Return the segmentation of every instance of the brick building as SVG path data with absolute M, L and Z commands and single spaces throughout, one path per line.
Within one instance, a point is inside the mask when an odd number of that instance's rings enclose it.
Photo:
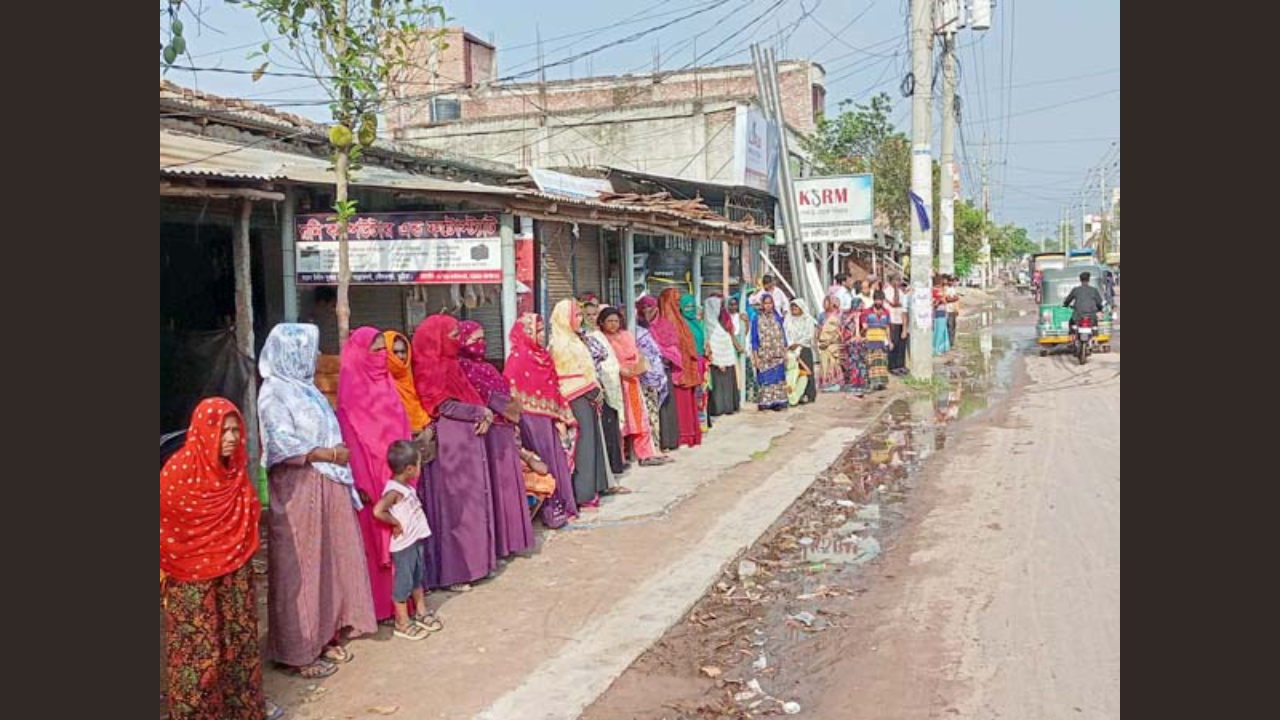
M 750 64 L 641 75 L 606 76 L 546 82 L 501 82 L 495 47 L 458 28 L 448 30 L 445 49 L 436 52 L 426 40 L 417 46 L 422 59 L 392 85 L 397 101 L 385 120 L 393 137 L 426 148 L 455 151 L 525 167 L 577 167 L 605 165 L 693 180 L 760 187 L 760 179 L 750 182 L 743 147 L 754 134 L 750 126 L 764 121 L 752 104 L 757 90 Z M 825 99 L 824 69 L 808 61 L 783 61 L 778 67 L 788 133 L 794 139 L 813 130 L 823 115 Z M 798 142 L 792 141 L 793 158 L 803 164 Z

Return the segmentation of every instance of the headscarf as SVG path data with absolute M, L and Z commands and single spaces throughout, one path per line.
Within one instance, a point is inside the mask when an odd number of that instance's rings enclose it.
M 259 371 L 264 380 L 258 396 L 258 411 L 263 449 L 262 466 L 268 468 L 291 458 L 303 456 L 318 448 L 331 448 L 343 442 L 342 433 L 336 416 L 329 403 L 314 384 L 314 376 L 319 349 L 319 329 L 315 324 L 277 324 L 267 337 L 259 362 Z M 355 507 L 360 510 L 361 503 L 354 488 L 354 480 L 349 467 L 316 461 L 311 467 L 327 478 L 348 487 Z
M 621 413 L 624 408 L 623 404 L 620 365 L 607 337 L 600 328 L 597 317 L 596 329 L 584 334 L 583 339 L 595 364 L 597 380 L 605 394 L 605 399 L 609 406 Z
M 708 323 L 713 364 L 720 368 L 731 368 L 737 365 L 737 354 L 732 335 L 732 322 L 727 312 L 724 308 L 723 298 L 719 295 L 712 295 L 704 303 L 704 316 L 712 320 Z
M 419 432 L 429 424 L 431 419 L 423 408 L 418 396 L 411 371 L 413 354 L 411 345 L 407 337 L 397 331 L 385 331 L 383 335 L 387 348 L 388 369 L 396 387 L 412 431 Z M 393 350 L 396 339 L 403 340 L 406 346 L 406 360 L 402 362 Z
M 228 400 L 216 397 L 202 400 L 194 410 L 183 447 L 168 459 L 160 473 L 160 570 L 181 581 L 209 580 L 239 570 L 259 548 L 260 501 L 247 476 L 246 426 L 239 411 Z M 222 425 L 227 416 L 235 416 L 242 426 L 241 440 L 224 466 L 220 458 Z
M 555 305 L 551 318 L 550 352 L 560 381 L 561 392 L 569 402 L 582 396 L 598 386 L 594 362 L 586 345 L 576 331 L 581 322 L 580 308 L 574 299 L 563 299 Z
M 609 307 L 602 309 L 597 319 L 597 325 L 603 330 L 605 320 L 612 316 L 618 316 L 620 321 L 620 329 L 612 334 L 604 333 L 606 339 L 609 343 L 620 365 L 628 368 L 635 365 L 639 361 L 640 356 L 635 337 L 625 327 L 625 320 L 618 308 Z
M 816 322 L 810 314 L 806 300 L 799 298 L 794 298 L 791 303 L 799 307 L 802 313 L 799 317 L 788 312 L 785 317 L 784 326 L 787 337 L 790 338 L 790 343 L 809 348 L 813 347 Z
M 762 306 L 751 320 L 751 346 L 753 351 L 759 349 L 760 345 L 759 326 L 761 318 L 765 317 Z M 789 345 L 786 332 L 784 319 L 775 305 L 772 315 L 777 322 L 779 329 L 782 334 L 782 341 L 784 349 Z
M 468 381 L 477 391 L 486 405 L 494 393 L 510 395 L 508 381 L 486 359 L 486 341 L 478 336 L 484 331 L 479 323 L 468 320 L 458 323 L 458 335 L 461 346 L 459 350 L 459 362 Z
M 478 405 L 486 404 L 481 396 L 468 380 L 458 359 L 460 347 L 460 332 L 455 338 L 449 335 L 459 328 L 458 321 L 450 315 L 439 314 L 426 317 L 414 333 L 413 375 L 424 410 L 434 418 L 439 416 L 440 405 L 449 400 Z
M 696 341 L 682 314 L 680 304 L 680 291 L 674 288 L 668 288 L 662 292 L 659 298 L 660 313 L 676 330 L 681 358 L 681 371 L 673 377 L 679 387 L 697 387 L 702 385 L 703 379 L 700 371 Z
M 683 358 L 679 346 L 679 336 L 674 325 L 660 314 L 647 323 L 647 328 L 660 348 L 663 358 L 672 363 L 673 367 L 678 371 L 683 366 Z M 642 326 L 646 325 L 643 319 L 645 310 L 659 307 L 658 299 L 650 295 L 646 295 L 638 300 L 636 304 L 638 318 L 637 322 Z
M 706 331 L 702 320 L 698 318 L 696 298 L 686 293 L 680 298 L 680 309 L 683 317 L 688 325 L 693 336 L 696 350 L 700 356 L 705 353 L 706 343 Z
M 509 383 L 512 395 L 520 400 L 524 414 L 545 416 L 561 422 L 571 423 L 573 417 L 568 404 L 560 390 L 560 383 L 552 357 L 546 348 L 542 346 L 541 335 L 538 331 L 540 317 L 533 313 L 523 313 L 509 333 L 510 354 L 505 364 L 503 375 Z

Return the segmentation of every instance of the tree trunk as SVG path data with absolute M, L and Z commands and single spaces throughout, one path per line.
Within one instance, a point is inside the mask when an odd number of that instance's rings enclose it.
M 351 277 L 348 243 L 348 219 L 340 213 L 338 227 L 338 242 L 339 264 L 336 312 L 338 330 L 339 348 L 343 347 L 348 339 L 350 318 L 349 292 Z M 348 147 L 336 149 L 336 205 L 340 207 L 348 200 L 350 155 Z

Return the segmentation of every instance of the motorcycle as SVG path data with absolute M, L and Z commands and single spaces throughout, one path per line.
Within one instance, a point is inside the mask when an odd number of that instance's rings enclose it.
M 1093 317 L 1087 316 L 1080 319 L 1075 328 L 1075 353 L 1080 365 L 1086 364 L 1089 355 L 1096 351 L 1095 340 L 1096 321 Z

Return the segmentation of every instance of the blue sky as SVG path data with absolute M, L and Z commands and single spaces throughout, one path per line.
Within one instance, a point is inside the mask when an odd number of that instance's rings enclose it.
M 1063 205 L 1079 203 L 1082 188 L 1093 211 L 1099 207 L 1099 176 L 1087 174 L 1105 160 L 1109 187 L 1119 183 L 1120 75 L 1120 0 L 997 0 L 991 31 L 963 31 L 958 37 L 963 115 L 963 144 L 957 139 L 957 161 L 962 163 L 962 196 L 976 196 L 984 134 L 990 144 L 992 211 L 997 222 L 1018 222 L 1038 237 L 1045 222 L 1054 233 Z M 707 8 L 705 12 L 627 44 L 617 44 L 580 61 L 549 70 L 549 78 L 650 71 L 658 54 L 664 70 L 691 65 L 696 45 L 702 64 L 748 63 L 750 41 L 774 43 L 780 57 L 812 59 L 827 69 L 828 113 L 837 113 L 840 100 L 864 101 L 881 90 L 893 97 L 895 124 L 909 132 L 910 101 L 897 90 L 909 66 L 906 0 L 660 0 L 586 3 L 567 0 L 445 0 L 452 22 L 497 45 L 500 76 L 536 67 L 535 33 L 540 30 L 546 62 L 553 62 Z M 271 36 L 248 10 L 216 0 L 204 0 L 204 27 L 184 17 L 188 45 L 198 68 L 251 69 L 257 65 L 245 55 Z M 327 120 L 323 93 L 313 82 L 297 77 L 266 77 L 254 84 L 248 76 L 214 72 L 169 71 L 168 79 L 210 92 L 253 99 L 320 120 Z M 939 151 L 935 105 L 934 150 Z M 745 25 L 747 29 L 713 50 Z

